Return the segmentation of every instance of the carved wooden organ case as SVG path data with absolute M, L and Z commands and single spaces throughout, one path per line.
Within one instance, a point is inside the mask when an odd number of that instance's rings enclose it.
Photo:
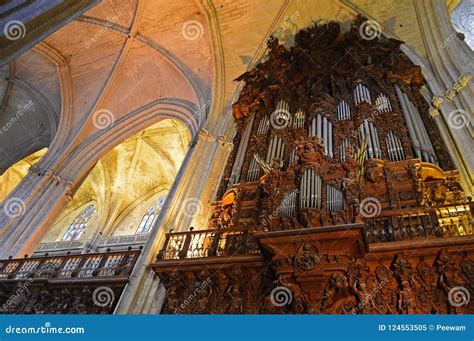
M 472 291 L 474 261 L 473 204 L 461 189 L 459 178 L 420 93 L 423 82 L 420 68 L 412 64 L 400 50 L 401 41 L 380 37 L 366 41 L 359 33 L 364 18 L 358 17 L 353 22 L 349 31 L 343 33 L 338 23 L 330 22 L 301 30 L 294 38 L 295 45 L 287 50 L 273 38 L 268 41 L 269 52 L 264 61 L 236 79 L 245 83 L 238 100 L 232 107 L 237 129 L 233 151 L 229 158 L 207 229 L 167 234 L 165 244 L 152 267 L 162 280 L 168 292 L 163 313 L 461 313 L 474 311 L 474 301 L 462 307 L 449 304 L 450 288 L 460 286 Z M 283 306 L 274 303 L 276 289 L 291 292 L 291 302 Z M 365 162 L 359 162 L 356 151 L 366 144 Z M 196 287 L 206 287 L 196 293 Z
M 381 37 L 373 40 L 364 40 L 358 32 L 361 19 L 357 18 L 348 33 L 342 33 L 339 24 L 332 22 L 302 30 L 295 37 L 295 45 L 288 50 L 273 39 L 268 41 L 269 53 L 267 59 L 236 79 L 245 83 L 239 99 L 233 106 L 233 113 L 238 129 L 234 142 L 235 147 L 227 165 L 219 193 L 225 200 L 216 205 L 210 227 L 280 225 L 278 229 L 351 223 L 357 219 L 360 202 L 369 197 L 378 199 L 383 210 L 403 208 L 431 204 L 427 187 L 442 186 L 452 202 L 464 199 L 455 170 L 431 118 L 426 113 L 427 107 L 419 92 L 423 82 L 420 68 L 412 64 L 400 50 L 401 41 Z M 365 143 L 367 144 L 364 168 L 354 161 L 353 155 L 355 150 Z M 245 207 L 247 199 L 250 207 Z

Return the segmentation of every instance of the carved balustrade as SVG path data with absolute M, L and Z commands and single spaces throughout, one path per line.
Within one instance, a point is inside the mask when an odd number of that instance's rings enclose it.
M 445 205 L 434 207 L 419 207 L 415 209 L 405 209 L 393 211 L 383 211 L 380 215 L 367 219 L 365 223 L 365 232 L 369 243 L 377 243 L 419 239 L 436 238 L 443 238 L 469 236 L 474 236 L 474 221 L 472 213 L 474 204 L 470 203 L 465 204 L 453 205 Z
M 197 258 L 227 256 L 259 253 L 259 249 L 258 244 L 253 235 L 256 230 L 240 228 L 227 228 L 220 229 L 193 231 L 174 233 L 168 233 L 165 242 L 163 249 L 158 254 L 157 259 L 163 260 L 172 259 Z
M 39 257 L 19 259 L 0 260 L 0 280 L 46 279 L 51 280 L 62 279 L 85 278 L 112 277 L 128 277 L 138 256 L 139 251 L 128 251 L 126 252 L 118 252 L 91 254 L 61 256 L 49 257 Z
M 107 314 L 112 312 L 129 278 L 140 252 L 131 250 L 123 252 L 115 252 L 47 257 L 36 257 L 17 259 L 0 260 L 0 314 L 17 314 L 21 313 L 50 314 L 54 313 L 69 314 Z

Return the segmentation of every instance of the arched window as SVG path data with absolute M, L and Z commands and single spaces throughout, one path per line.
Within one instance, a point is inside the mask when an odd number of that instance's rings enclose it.
M 62 238 L 63 241 L 71 241 L 79 239 L 83 234 L 96 209 L 94 203 L 85 208 L 82 212 L 78 214 L 64 234 Z
M 165 196 L 160 196 L 162 197 L 158 197 L 152 205 L 148 207 L 147 211 L 143 217 L 141 221 L 137 230 L 136 234 L 144 234 L 148 233 L 155 222 L 162 207 L 164 203 L 166 198 Z

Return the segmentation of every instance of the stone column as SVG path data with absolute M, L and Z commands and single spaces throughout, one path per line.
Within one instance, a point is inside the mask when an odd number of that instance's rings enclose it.
M 471 191 L 474 187 L 474 154 L 472 153 L 474 132 L 472 127 L 474 100 L 472 94 L 474 90 L 474 85 L 472 81 L 474 53 L 466 44 L 458 38 L 452 26 L 447 8 L 446 2 L 441 0 L 418 0 L 413 2 L 415 7 L 419 25 L 427 55 L 434 77 L 428 84 L 434 96 L 432 102 L 433 107 L 441 113 L 440 118 L 444 119 L 451 136 L 444 141 L 448 144 L 448 149 L 459 151 L 451 156 L 460 170 L 462 182 L 466 191 Z M 449 145 L 453 140 L 455 146 Z
M 223 170 L 223 165 L 233 145 L 228 143 L 223 135 L 216 136 L 211 134 L 206 129 L 201 129 L 195 142 L 188 153 L 170 191 L 167 202 L 150 233 L 150 237 L 135 265 L 130 281 L 123 293 L 114 313 L 122 314 L 133 313 L 156 313 L 160 309 L 164 296 L 163 289 L 153 271 L 148 268 L 148 264 L 154 262 L 156 256 L 163 245 L 165 234 L 170 231 L 187 231 L 193 224 L 196 229 L 204 229 L 207 221 L 210 204 L 214 197 L 218 182 Z
M 7 256 L 21 257 L 25 254 L 31 255 L 36 247 L 41 241 L 47 232 L 57 216 L 71 198 L 72 182 L 54 174 L 50 169 L 41 169 L 36 166 L 32 166 L 26 177 L 2 203 L 2 208 L 3 212 L 0 216 L 0 260 L 9 257 Z

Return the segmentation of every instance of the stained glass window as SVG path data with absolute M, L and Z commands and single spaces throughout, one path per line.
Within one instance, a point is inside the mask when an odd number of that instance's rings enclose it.
M 85 208 L 82 212 L 78 214 L 64 234 L 62 238 L 63 241 L 71 241 L 79 239 L 85 231 L 85 230 L 95 211 L 95 205 L 91 204 Z
M 160 212 L 163 205 L 166 197 L 162 196 L 156 199 L 154 203 L 150 206 L 148 208 L 140 223 L 138 228 L 136 234 L 144 234 L 148 233 L 158 217 L 159 212 Z

